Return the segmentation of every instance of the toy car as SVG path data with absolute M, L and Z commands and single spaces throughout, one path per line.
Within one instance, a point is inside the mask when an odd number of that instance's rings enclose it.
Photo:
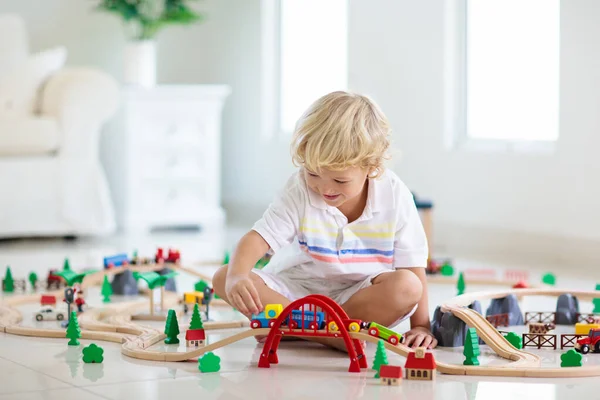
M 402 337 L 402 335 L 384 326 L 374 322 L 371 322 L 368 327 L 368 334 L 372 336 L 378 337 L 382 339 L 387 341 L 393 345 L 397 345 Z
M 37 314 L 36 312 L 35 318 L 37 321 L 50 320 L 56 320 L 61 321 L 65 319 L 65 314 L 63 311 L 59 311 L 53 308 L 49 307 L 46 307 L 41 309 Z
M 249 326 L 253 329 L 261 328 L 272 327 L 279 316 L 283 310 L 283 306 L 280 304 L 267 304 L 264 311 L 257 314 L 252 314 L 252 319 Z

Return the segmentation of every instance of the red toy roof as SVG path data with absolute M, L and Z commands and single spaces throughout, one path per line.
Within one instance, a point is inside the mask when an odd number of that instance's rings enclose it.
M 399 366 L 381 365 L 379 373 L 381 379 L 382 378 L 402 378 L 402 368 Z
M 186 340 L 205 340 L 205 333 L 204 329 L 188 329 L 186 332 Z
M 523 280 L 519 281 L 512 287 L 515 288 L 528 288 L 529 286 L 527 282 Z
M 43 305 L 56 304 L 56 297 L 53 295 L 42 295 L 41 298 L 41 304 Z
M 409 369 L 421 369 L 432 370 L 436 368 L 436 364 L 432 353 L 426 352 L 424 354 L 424 358 L 417 358 L 415 352 L 410 352 L 407 359 L 405 364 L 405 368 Z

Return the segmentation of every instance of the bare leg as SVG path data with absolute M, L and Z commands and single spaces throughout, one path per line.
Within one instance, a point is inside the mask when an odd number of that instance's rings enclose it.
M 393 272 L 381 274 L 372 280 L 372 285 L 362 289 L 357 292 L 341 305 L 351 319 L 359 319 L 363 321 L 375 322 L 388 327 L 409 313 L 421 299 L 422 287 L 419 278 L 409 270 L 398 270 Z M 344 342 L 339 339 L 327 339 L 327 343 L 323 343 L 342 351 L 347 351 Z
M 343 304 L 342 308 L 346 311 L 350 318 L 376 322 L 385 326 L 389 326 L 410 312 L 421 299 L 422 291 L 422 286 L 418 277 L 412 271 L 399 269 L 393 272 L 381 274 L 372 280 L 372 285 L 358 291 Z

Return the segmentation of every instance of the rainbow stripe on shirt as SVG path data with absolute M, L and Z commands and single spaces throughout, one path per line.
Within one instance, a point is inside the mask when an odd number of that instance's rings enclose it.
M 298 240 L 301 250 L 310 255 L 313 259 L 328 263 L 337 264 L 375 263 L 392 264 L 394 252 L 393 248 L 394 242 L 394 224 L 360 224 L 352 225 L 341 228 L 323 221 L 303 219 L 299 229 Z M 338 250 L 338 235 L 342 235 L 341 245 Z

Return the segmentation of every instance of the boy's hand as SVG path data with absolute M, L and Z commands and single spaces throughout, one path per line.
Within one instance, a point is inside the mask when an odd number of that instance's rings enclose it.
M 415 327 L 404 334 L 402 342 L 404 345 L 414 348 L 421 347 L 425 347 L 428 349 L 432 349 L 436 347 L 438 342 L 428 328 L 420 327 Z
M 225 289 L 227 298 L 235 308 L 248 317 L 252 314 L 258 314 L 262 309 L 262 305 L 256 288 L 249 275 L 229 275 L 226 280 L 226 285 Z

